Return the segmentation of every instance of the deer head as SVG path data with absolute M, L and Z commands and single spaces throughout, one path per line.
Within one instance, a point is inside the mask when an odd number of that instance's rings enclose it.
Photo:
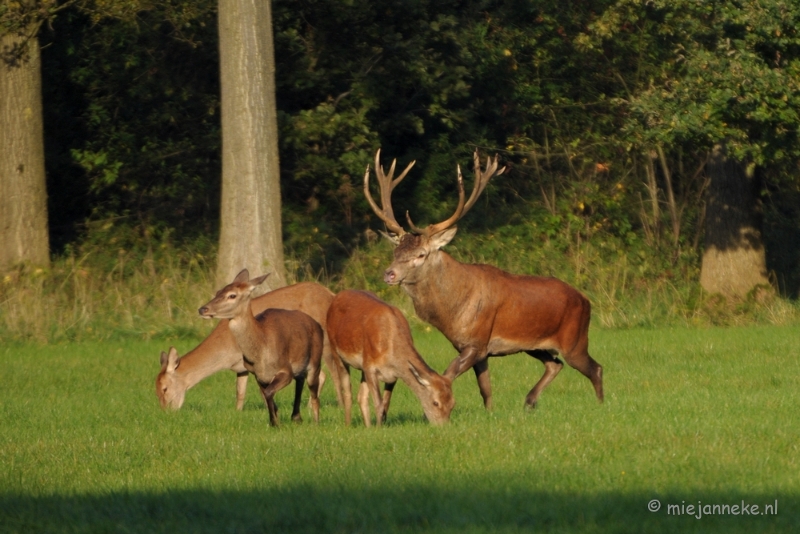
M 175 347 L 170 347 L 169 353 L 161 352 L 161 371 L 156 379 L 156 392 L 162 409 L 180 409 L 184 401 L 186 388 L 177 383 L 179 380 L 175 372 L 180 363 L 178 353 Z
M 231 319 L 245 312 L 250 313 L 249 305 L 252 295 L 253 290 L 267 278 L 269 274 L 261 276 L 251 280 L 247 269 L 243 269 L 236 277 L 232 283 L 227 285 L 218 291 L 213 299 L 198 310 L 202 318 L 209 319 L 215 318 L 222 319 Z
M 416 380 L 424 389 L 425 394 L 419 396 L 426 419 L 432 424 L 442 424 L 448 421 L 451 413 L 455 404 L 455 400 L 452 393 L 452 382 L 446 378 L 434 373 L 427 373 L 429 378 L 424 377 L 412 362 L 408 362 L 409 369 Z
M 465 199 L 463 179 L 460 166 L 457 166 L 457 179 L 459 199 L 455 212 L 448 219 L 421 229 L 415 225 L 407 211 L 406 218 L 411 232 L 407 233 L 395 218 L 391 204 L 391 193 L 398 183 L 404 178 L 416 161 L 411 162 L 397 179 L 392 179 L 397 161 L 393 160 L 387 177 L 380 163 L 380 149 L 375 155 L 375 171 L 381 194 L 381 208 L 373 199 L 369 191 L 370 169 L 368 165 L 364 177 L 364 190 L 365 196 L 376 215 L 385 223 L 390 235 L 383 234 L 396 245 L 393 262 L 384 274 L 384 281 L 391 285 L 402 284 L 412 284 L 424 274 L 430 256 L 452 240 L 457 230 L 456 224 L 473 206 L 492 176 L 503 174 L 505 167 L 497 170 L 498 165 L 497 158 L 487 157 L 486 168 L 482 170 L 477 150 L 473 155 L 475 180 L 469 199 Z

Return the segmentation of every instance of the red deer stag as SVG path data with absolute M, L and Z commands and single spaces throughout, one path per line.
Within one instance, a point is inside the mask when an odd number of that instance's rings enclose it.
M 214 373 L 229 369 L 237 373 L 236 388 L 236 410 L 242 410 L 244 404 L 248 375 L 242 359 L 242 353 L 229 329 L 228 320 L 221 320 L 216 327 L 198 346 L 182 357 L 179 357 L 177 350 L 171 346 L 168 354 L 161 352 L 161 369 L 156 378 L 156 393 L 162 409 L 180 409 L 184 402 L 187 390 Z M 276 308 L 301 311 L 309 315 L 325 329 L 327 311 L 334 294 L 322 285 L 311 282 L 303 282 L 272 291 L 251 300 L 251 308 L 254 316 L 269 308 Z M 322 358 L 329 370 L 333 371 L 331 356 L 327 333 L 325 333 Z M 325 381 L 325 374 L 320 372 L 320 392 Z M 340 395 L 339 388 L 334 377 L 337 399 Z
M 461 169 L 457 167 L 459 199 L 455 213 L 445 221 L 421 229 L 416 227 L 406 213 L 411 233 L 407 233 L 396 220 L 391 205 L 391 192 L 413 166 L 413 161 L 397 179 L 393 179 L 395 160 L 386 176 L 380 164 L 380 149 L 375 155 L 375 171 L 379 184 L 382 207 L 378 208 L 369 191 L 369 165 L 364 176 L 364 193 L 372 209 L 385 224 L 395 245 L 394 260 L 384 273 L 384 281 L 391 285 L 400 285 L 410 295 L 418 316 L 440 330 L 460 353 L 443 374 L 452 381 L 471 367 L 475 372 L 485 407 L 491 409 L 492 397 L 488 363 L 488 356 L 502 356 L 523 351 L 541 361 L 546 368 L 543 375 L 526 397 L 526 407 L 534 408 L 541 392 L 562 369 L 563 363 L 554 354 L 559 353 L 573 367 L 590 379 L 599 400 L 603 401 L 602 368 L 588 353 L 588 331 L 590 319 L 590 302 L 578 291 L 559 279 L 511 274 L 489 265 L 460 263 L 440 249 L 452 240 L 457 231 L 456 222 L 470 210 L 492 176 L 505 170 L 497 171 L 497 159 L 487 158 L 486 169 L 482 170 L 477 151 L 474 155 L 475 184 L 466 203 Z
M 300 311 L 270 308 L 254 317 L 250 306 L 252 291 L 266 279 L 268 274 L 251 280 L 247 269 L 239 273 L 232 283 L 219 290 L 211 301 L 199 309 L 199 314 L 204 318 L 229 319 L 229 329 L 241 351 L 244 365 L 247 371 L 254 374 L 269 411 L 270 424 L 277 427 L 279 420 L 274 395 L 294 379 L 296 384 L 292 420 L 301 422 L 300 407 L 303 383 L 307 380 L 311 396 L 311 409 L 315 421 L 319 422 L 319 401 L 318 394 L 323 335 L 321 326 L 308 315 Z
M 376 414 L 377 425 L 381 426 L 386 417 L 392 392 L 398 378 L 407 384 L 421 402 L 426 417 L 432 424 L 440 424 L 448 421 L 455 402 L 452 394 L 451 381 L 432 370 L 419 355 L 414 346 L 408 322 L 399 309 L 384 302 L 373 294 L 365 291 L 345 290 L 336 295 L 329 309 L 327 319 L 330 342 L 339 374 L 338 381 L 341 387 L 345 410 L 345 422 L 349 427 L 351 420 L 352 395 L 349 372 L 350 366 L 363 370 L 358 399 L 365 426 L 370 427 L 369 397 L 371 393 Z M 379 380 L 385 382 L 386 386 L 383 399 L 381 399 Z

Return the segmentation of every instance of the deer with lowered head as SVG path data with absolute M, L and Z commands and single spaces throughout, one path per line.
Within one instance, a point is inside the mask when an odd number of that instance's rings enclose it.
M 308 315 L 300 311 L 271 308 L 254 316 L 250 306 L 253 290 L 265 280 L 268 275 L 250 279 L 247 268 L 238 274 L 232 283 L 220 289 L 212 300 L 198 310 L 203 318 L 229 319 L 228 327 L 243 355 L 243 363 L 246 370 L 254 375 L 269 411 L 270 424 L 276 427 L 279 423 L 277 408 L 274 399 L 275 394 L 295 379 L 295 396 L 292 415 L 292 421 L 301 421 L 300 408 L 303 385 L 306 378 L 311 395 L 311 409 L 315 422 L 319 422 L 319 379 L 323 339 L 322 327 Z
M 248 376 L 248 372 L 243 363 L 242 354 L 229 328 L 229 320 L 223 319 L 199 345 L 181 358 L 174 347 L 170 347 L 168 353 L 161 352 L 161 369 L 156 378 L 156 393 L 162 409 L 180 409 L 184 402 L 187 390 L 214 373 L 228 369 L 236 372 L 236 409 L 241 411 L 244 405 Z M 252 299 L 250 305 L 254 316 L 269 308 L 276 308 L 301 311 L 307 314 L 320 324 L 324 333 L 322 358 L 329 370 L 333 369 L 329 344 L 325 328 L 327 311 L 334 295 L 330 290 L 319 284 L 311 282 L 303 282 L 274 290 Z M 321 370 L 319 388 L 321 392 L 325 380 L 325 375 Z M 341 394 L 335 385 L 337 397 Z
M 526 407 L 534 409 L 541 393 L 564 367 L 556 353 L 590 380 L 599 401 L 603 400 L 602 368 L 588 353 L 588 336 L 591 308 L 588 299 L 576 289 L 556 278 L 511 274 L 490 265 L 461 263 L 442 250 L 456 235 L 456 222 L 471 209 L 493 175 L 503 174 L 505 168 L 498 170 L 497 158 L 488 158 L 483 170 L 476 150 L 474 156 L 475 182 L 470 196 L 466 201 L 461 168 L 457 166 L 458 205 L 450 218 L 422 229 L 415 226 L 407 211 L 406 216 L 411 232 L 406 232 L 395 218 L 391 204 L 392 191 L 416 163 L 412 161 L 397 179 L 393 178 L 396 160 L 392 164 L 387 175 L 380 164 L 380 149 L 375 155 L 375 171 L 380 188 L 381 208 L 377 205 L 369 190 L 370 166 L 364 174 L 364 194 L 374 212 L 385 224 L 395 245 L 393 261 L 384 273 L 384 281 L 391 285 L 400 285 L 411 298 L 417 315 L 440 330 L 459 352 L 443 374 L 452 381 L 470 368 L 474 370 L 485 408 L 492 409 L 492 396 L 488 357 L 524 352 L 544 363 L 544 374 L 526 396 Z
M 339 374 L 338 381 L 341 388 L 345 412 L 345 422 L 349 427 L 351 420 L 352 396 L 349 371 L 350 367 L 362 370 L 358 399 L 365 426 L 372 426 L 368 399 L 371 395 L 376 413 L 376 425 L 381 426 L 386 417 L 393 389 L 398 379 L 404 381 L 421 402 L 425 416 L 432 424 L 441 424 L 448 421 L 455 402 L 452 394 L 451 380 L 440 375 L 430 368 L 415 349 L 408 322 L 399 309 L 386 303 L 370 292 L 346 289 L 335 296 L 328 311 L 327 322 L 331 347 Z M 386 384 L 383 398 L 380 392 L 380 381 Z

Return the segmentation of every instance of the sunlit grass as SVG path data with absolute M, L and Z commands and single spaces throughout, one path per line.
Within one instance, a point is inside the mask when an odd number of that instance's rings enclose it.
M 188 531 L 394 532 L 398 531 L 467 532 L 674 532 L 788 532 L 800 528 L 800 426 L 795 415 L 800 407 L 800 353 L 797 330 L 789 327 L 592 331 L 590 351 L 605 368 L 606 403 L 598 405 L 588 379 L 566 367 L 544 394 L 535 413 L 523 411 L 524 396 L 541 374 L 541 363 L 523 354 L 491 360 L 495 411 L 485 412 L 471 373 L 454 383 L 457 403 L 449 426 L 437 428 L 424 423 L 418 402 L 404 385 L 398 385 L 385 429 L 365 429 L 356 418 L 353 428 L 346 428 L 331 387 L 325 386 L 320 426 L 312 424 L 307 408 L 301 425 L 288 422 L 291 387 L 278 394 L 283 426 L 269 429 L 266 411 L 252 379 L 244 412 L 234 411 L 234 373 L 223 372 L 191 389 L 183 409 L 175 413 L 160 412 L 153 387 L 160 352 L 171 341 L 184 353 L 197 341 L 180 339 L 163 342 L 4 345 L 0 352 L 0 532 Z M 676 517 L 647 511 L 647 503 L 656 497 L 664 503 L 769 503 L 779 499 L 777 516 Z M 441 371 L 456 352 L 437 332 L 418 329 L 414 336 L 422 356 Z

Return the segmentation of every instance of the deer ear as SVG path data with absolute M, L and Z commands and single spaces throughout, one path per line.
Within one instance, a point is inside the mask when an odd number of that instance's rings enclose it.
M 179 360 L 177 351 L 174 347 L 170 347 L 169 354 L 162 351 L 160 360 L 162 368 L 166 367 L 166 372 L 169 373 L 174 372 L 177 368 L 179 364 Z
M 242 269 L 244 270 L 240 271 L 233 281 L 233 283 L 243 283 L 248 282 L 250 278 L 249 275 L 249 271 L 246 269 Z
M 412 373 L 416 379 L 422 386 L 427 387 L 425 388 L 430 387 L 430 382 L 421 376 L 415 366 L 410 362 L 409 363 L 409 367 Z
M 252 287 L 255 287 L 259 285 L 264 282 L 269 275 L 271 273 L 266 274 L 256 278 L 249 281 L 249 285 Z
M 447 229 L 436 233 L 429 238 L 429 242 L 432 250 L 437 250 L 448 244 L 454 237 L 457 231 L 457 225 Z

